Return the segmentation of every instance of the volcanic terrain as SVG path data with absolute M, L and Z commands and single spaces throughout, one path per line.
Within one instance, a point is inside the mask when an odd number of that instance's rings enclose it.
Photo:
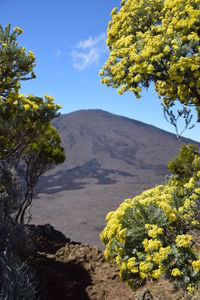
M 105 217 L 108 212 L 117 208 L 124 199 L 133 197 L 145 190 L 157 184 L 162 183 L 168 173 L 167 162 L 177 154 L 180 144 L 175 135 L 144 123 L 99 110 L 82 110 L 68 114 L 61 115 L 53 123 L 59 131 L 66 154 L 66 161 L 43 175 L 38 183 L 32 210 L 33 218 L 32 222 L 36 224 L 50 223 L 72 240 L 103 247 L 99 239 L 99 234 L 105 226 Z M 192 142 L 185 139 L 186 143 Z

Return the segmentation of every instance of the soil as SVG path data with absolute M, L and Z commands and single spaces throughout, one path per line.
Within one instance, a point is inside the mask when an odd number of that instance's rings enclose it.
M 29 258 L 31 264 L 36 271 L 39 282 L 40 289 L 39 293 L 42 300 L 62 300 L 66 299 L 77 300 L 99 300 L 103 299 L 112 300 L 118 300 L 122 299 L 131 300 L 135 299 L 132 291 L 126 284 L 121 282 L 119 278 L 119 271 L 116 265 L 117 264 L 106 262 L 102 252 L 95 246 L 71 242 L 65 243 L 56 243 L 40 237 L 37 246 L 38 249 L 37 254 Z
M 43 228 L 43 236 L 39 235 L 36 242 L 37 248 L 37 252 L 28 259 L 35 270 L 39 281 L 39 292 L 41 300 L 62 300 L 66 299 L 77 300 L 148 300 L 170 300 L 191 299 L 196 300 L 200 297 L 184 297 L 182 291 L 175 292 L 173 285 L 165 281 L 161 281 L 157 284 L 149 283 L 144 287 L 140 289 L 135 293 L 124 283 L 120 279 L 118 266 L 113 262 L 106 262 L 104 258 L 103 253 L 98 247 L 69 241 L 63 235 L 56 231 L 49 225 L 44 225 L 48 227 L 40 227 L 40 233 Z M 55 238 L 58 233 L 59 238 Z

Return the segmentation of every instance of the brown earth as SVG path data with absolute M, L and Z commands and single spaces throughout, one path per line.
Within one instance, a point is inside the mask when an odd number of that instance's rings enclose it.
M 119 276 L 119 270 L 115 262 L 106 262 L 102 252 L 98 247 L 68 241 L 64 242 L 63 236 L 57 236 L 61 234 L 54 231 L 52 227 L 47 226 L 48 232 L 50 229 L 51 237 L 46 235 L 39 236 L 37 240 L 37 253 L 29 259 L 39 278 L 41 300 L 63 300 L 65 299 L 76 300 L 146 300 L 150 299 L 157 300 L 179 300 L 200 299 L 197 297 L 184 297 L 182 291 L 175 292 L 173 285 L 168 282 L 163 280 L 158 283 L 149 283 L 144 287 L 134 293 L 126 284 L 121 282 Z
M 130 300 L 134 299 L 132 290 L 125 284 L 120 281 L 118 273 L 118 268 L 115 263 L 110 263 L 105 261 L 103 254 L 96 246 L 89 246 L 89 245 L 72 242 L 65 243 L 57 241 L 51 240 L 48 238 L 40 236 L 37 240 L 37 253 L 28 259 L 32 266 L 36 271 L 37 276 L 39 279 L 39 284 L 40 288 L 39 293 L 42 300 L 62 300 L 66 299 L 77 300 L 98 300 L 105 299 L 109 300 L 114 299 L 118 300 L 123 299 Z

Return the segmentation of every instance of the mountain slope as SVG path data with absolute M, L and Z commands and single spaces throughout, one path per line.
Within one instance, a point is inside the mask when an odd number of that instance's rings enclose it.
M 180 144 L 177 140 L 175 135 L 146 124 L 99 110 L 81 110 L 70 114 L 62 115 L 53 122 L 57 128 L 61 136 L 63 145 L 66 152 L 66 162 L 50 171 L 42 177 L 38 185 L 36 198 L 33 207 L 33 222 L 41 224 L 46 223 L 52 224 L 72 239 L 93 244 L 101 245 L 98 237 L 105 224 L 104 221 L 106 213 L 116 208 L 126 197 L 133 197 L 144 190 L 162 182 L 168 171 L 167 166 L 168 161 L 177 155 Z

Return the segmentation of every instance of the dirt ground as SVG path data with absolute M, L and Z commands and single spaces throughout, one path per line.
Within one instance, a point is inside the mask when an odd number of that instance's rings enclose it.
M 43 239 L 40 239 L 37 255 L 30 258 L 30 261 L 37 274 L 39 280 L 41 300 L 62 300 L 66 299 L 77 300 L 99 300 L 103 299 L 112 300 L 118 300 L 122 299 L 131 300 L 135 300 L 132 290 L 119 280 L 118 269 L 116 265 L 112 263 L 105 262 L 102 252 L 95 246 L 91 246 L 82 244 L 70 243 L 65 244 L 61 243 L 53 243 Z
M 183 299 L 188 300 L 192 299 L 195 300 L 200 299 L 200 297 L 184 297 L 182 291 L 175 292 L 172 284 L 165 281 L 161 281 L 157 284 L 149 283 L 144 287 L 134 293 L 125 283 L 121 282 L 119 275 L 119 270 L 115 262 L 106 262 L 102 251 L 95 246 L 91 246 L 87 244 L 75 243 L 63 238 L 62 233 L 55 241 L 55 232 L 49 237 L 39 236 L 37 242 L 37 251 L 35 255 L 29 258 L 31 265 L 35 270 L 39 279 L 39 292 L 41 300 L 62 300 L 66 299 L 77 300 L 149 300 L 179 300 Z

